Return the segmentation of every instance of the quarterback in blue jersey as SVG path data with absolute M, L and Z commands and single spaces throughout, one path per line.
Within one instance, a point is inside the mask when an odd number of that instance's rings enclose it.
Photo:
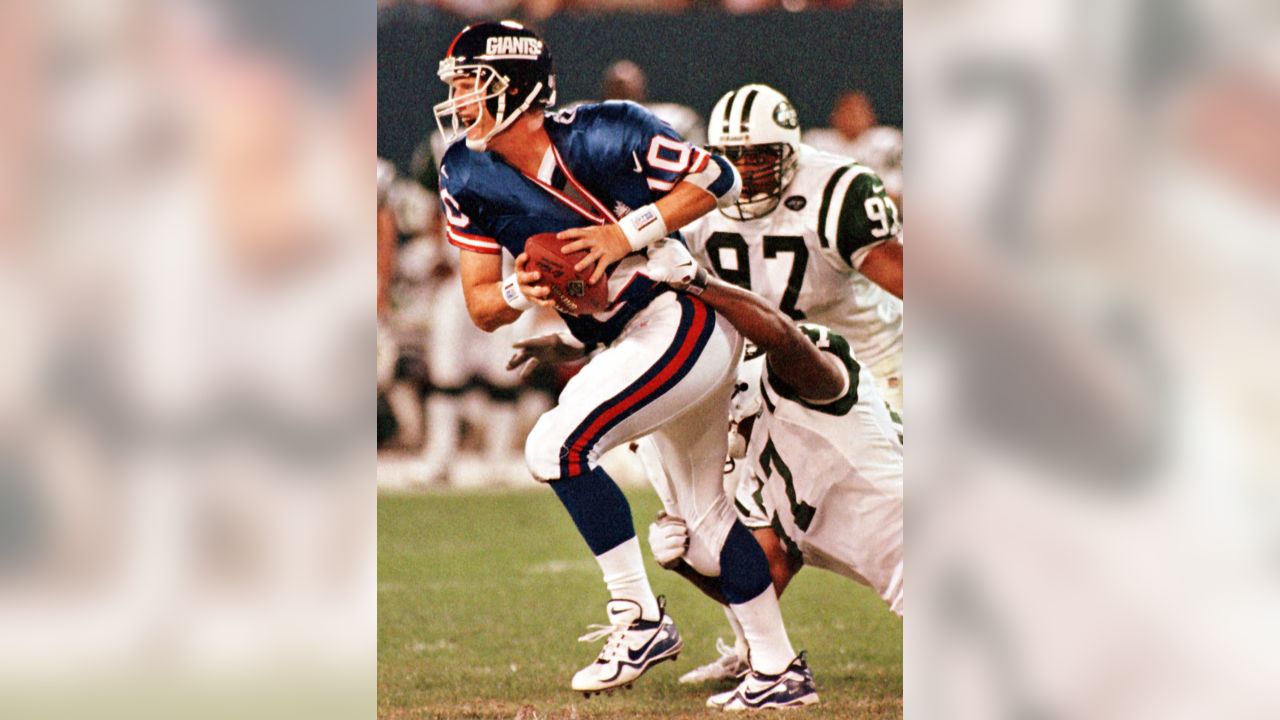
M 439 78 L 450 86 L 449 98 L 434 109 L 449 146 L 441 164 L 441 196 L 449 241 L 460 249 L 460 274 L 468 311 L 476 325 L 488 331 L 510 323 L 535 304 L 553 307 L 547 288 L 534 286 L 540 275 L 526 267 L 524 244 L 531 235 L 552 231 L 569 241 L 564 251 L 588 250 L 578 269 L 592 269 L 591 282 L 608 282 L 609 307 L 589 317 L 562 314 L 577 342 L 599 350 L 563 390 L 558 405 L 541 417 L 526 441 L 526 461 L 534 477 L 552 486 L 598 562 L 611 598 L 607 605 L 609 623 L 581 640 L 607 639 L 597 659 L 573 676 L 572 688 L 589 694 L 630 684 L 654 664 L 677 656 L 684 643 L 648 583 L 627 499 L 597 460 L 605 451 L 641 436 L 651 434 L 671 474 L 669 486 L 657 488 L 668 513 L 682 518 L 690 530 L 686 561 L 704 575 L 720 577 L 726 598 L 745 630 L 754 669 L 768 675 L 783 673 L 796 655 L 785 632 L 764 553 L 737 517 L 720 479 L 726 448 L 727 408 L 742 342 L 737 332 L 698 298 L 677 293 L 645 276 L 645 248 L 695 219 L 736 199 L 741 181 L 730 162 L 684 142 L 673 130 L 636 104 L 612 101 L 555 114 L 546 111 L 555 101 L 555 78 L 546 42 L 516 22 L 504 21 L 472 24 L 455 37 L 439 67 Z M 502 250 L 514 257 L 514 271 L 503 278 Z

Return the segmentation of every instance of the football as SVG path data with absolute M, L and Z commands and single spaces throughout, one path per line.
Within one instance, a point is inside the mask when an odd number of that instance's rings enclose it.
M 574 315 L 588 315 L 604 310 L 608 304 L 608 275 L 603 276 L 594 286 L 587 283 L 593 268 L 588 268 L 581 273 L 574 272 L 574 265 L 588 255 L 586 250 L 564 255 L 560 249 L 567 241 L 558 240 L 555 233 L 542 233 L 530 237 L 526 242 L 524 251 L 528 256 L 527 270 L 540 272 L 541 278 L 535 285 L 550 287 L 551 297 L 560 311 Z

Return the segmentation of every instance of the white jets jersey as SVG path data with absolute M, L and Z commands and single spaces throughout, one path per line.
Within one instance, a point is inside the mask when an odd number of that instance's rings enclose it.
M 872 245 L 900 234 L 897 210 L 876 174 L 848 158 L 822 152 L 801 144 L 796 173 L 777 208 L 764 217 L 742 221 L 714 211 L 681 229 L 695 258 L 718 277 L 759 294 L 796 320 L 808 320 L 829 326 L 847 338 L 860 361 L 878 368 L 888 358 L 902 355 L 902 303 L 856 271 L 853 266 Z
M 761 385 L 764 408 L 755 421 L 745 459 L 750 470 L 738 485 L 735 502 L 741 520 L 750 527 L 772 527 L 786 551 L 796 559 L 849 577 L 874 588 L 896 612 L 902 613 L 902 585 L 903 449 L 871 374 L 854 359 L 846 339 L 824 327 L 807 323 L 799 326 L 812 343 L 841 360 L 849 375 L 849 389 L 839 398 L 822 404 L 807 401 L 765 365 Z

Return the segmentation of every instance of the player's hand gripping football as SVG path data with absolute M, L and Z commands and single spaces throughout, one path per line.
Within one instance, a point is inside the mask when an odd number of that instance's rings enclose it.
M 685 290 L 698 274 L 700 267 L 683 244 L 676 240 L 665 238 L 652 244 L 648 251 L 648 262 L 645 273 L 649 278 L 657 282 L 663 282 L 678 290 Z
M 649 544 L 655 560 L 663 567 L 667 569 L 673 569 L 687 551 L 689 544 L 689 539 L 686 525 L 683 519 L 668 515 L 664 512 L 660 512 L 655 522 L 650 524 L 649 535 Z
M 512 345 L 517 351 L 508 361 L 507 370 L 519 369 L 521 380 L 527 380 L 539 365 L 562 363 L 582 358 L 585 353 L 584 346 L 566 331 L 530 337 L 516 342 Z
M 527 269 L 528 255 L 522 252 L 515 260 L 515 267 L 519 289 L 531 302 L 544 307 L 555 308 L 555 303 L 550 297 L 551 292 L 550 288 L 543 285 L 533 285 L 542 277 L 538 271 Z
M 588 281 L 592 286 L 602 277 L 608 266 L 630 254 L 632 249 L 621 229 L 615 224 L 610 224 L 568 229 L 557 234 L 557 238 L 563 240 L 574 240 L 562 246 L 562 252 L 568 254 L 582 250 L 588 250 L 588 255 L 574 266 L 575 271 L 580 272 L 594 264 L 594 269 Z

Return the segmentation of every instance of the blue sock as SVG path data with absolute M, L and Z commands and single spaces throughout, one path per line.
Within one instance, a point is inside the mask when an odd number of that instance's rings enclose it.
M 589 472 L 550 482 L 551 486 L 566 509 L 594 555 L 599 556 L 634 537 L 635 533 L 629 504 L 619 487 L 602 467 L 597 467 Z M 754 539 L 748 533 L 748 539 L 755 543 Z M 766 561 L 766 577 L 768 572 Z
M 755 598 L 772 584 L 767 557 L 749 530 L 736 519 L 727 536 L 720 553 L 721 587 L 724 597 L 731 604 L 740 604 Z

